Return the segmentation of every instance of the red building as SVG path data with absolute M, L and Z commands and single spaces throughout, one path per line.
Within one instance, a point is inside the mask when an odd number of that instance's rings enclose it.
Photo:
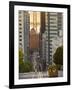
M 29 37 L 30 41 L 29 39 L 30 43 L 30 50 L 37 49 L 39 48 L 39 35 L 33 27 L 30 31 L 30 39 Z

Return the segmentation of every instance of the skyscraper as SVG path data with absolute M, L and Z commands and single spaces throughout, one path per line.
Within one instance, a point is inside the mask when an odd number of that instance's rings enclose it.
M 19 48 L 20 48 L 24 49 L 23 36 L 24 25 L 23 24 L 24 21 L 23 20 L 24 16 L 23 18 L 24 13 L 23 15 L 24 12 L 20 10 L 18 13 L 19 18 L 18 16 L 19 25 L 18 23 L 19 27 Z
M 39 49 L 39 40 L 40 26 L 40 12 L 30 12 L 30 49 L 36 50 L 34 49 Z
M 43 43 L 45 39 L 45 36 L 43 34 L 45 30 L 45 12 L 40 12 L 40 24 L 41 22 L 40 29 L 40 40 L 39 47 L 40 45 L 39 49 L 40 48 L 39 52 L 40 50 L 40 56 L 43 60 L 42 56 L 43 58 L 43 54 L 42 51 L 43 53 L 42 48 L 44 44 Z M 43 45 L 42 46 L 42 44 L 43 44 Z M 41 62 L 42 62 L 42 61 L 41 60 Z
M 58 34 L 58 18 L 57 13 L 53 12 L 49 12 L 48 15 L 48 36 L 49 40 L 48 44 L 49 42 L 48 47 L 48 58 L 49 64 L 52 64 L 52 59 L 53 61 L 52 56 L 52 39 L 56 37 Z
M 54 44 L 52 42 L 54 38 L 55 40 L 55 36 L 56 38 L 59 34 L 59 30 L 62 30 L 62 24 L 63 26 L 62 19 L 62 13 L 50 12 L 46 12 L 45 15 L 45 30 L 43 34 L 41 35 L 46 37 L 44 37 L 45 39 L 45 43 L 44 41 L 45 45 L 43 43 L 42 46 L 43 51 L 41 52 L 45 53 L 46 57 L 45 55 L 46 65 L 47 66 L 53 63 L 53 50 L 52 52 L 53 48 L 52 50 L 53 46 L 52 44 Z M 44 47 L 43 48 L 43 46 L 44 46 Z M 43 49 L 44 48 L 46 49 Z
M 49 50 L 48 52 L 49 48 L 48 50 L 49 37 L 48 34 L 49 36 L 48 25 L 48 13 L 44 13 L 45 18 L 44 19 L 44 29 L 42 33 L 42 59 L 44 63 L 45 61 L 46 65 L 45 64 L 43 65 L 48 66 L 49 62 L 49 56 L 48 58 L 49 54 Z M 45 68 L 47 68 L 46 66 Z
M 63 34 L 63 17 L 62 13 L 58 13 L 58 36 L 62 36 Z
M 40 31 L 42 33 L 44 33 L 45 29 L 45 12 L 41 12 L 40 16 L 41 20 L 40 18 L 41 22 L 41 26 Z
M 26 11 L 19 11 L 19 48 L 22 48 L 24 55 L 24 59 L 25 61 L 28 57 L 27 53 L 29 52 L 29 37 L 30 23 L 30 17 L 28 12 Z
M 30 32 L 30 39 L 29 37 L 30 45 L 30 50 L 34 51 L 38 49 L 39 47 L 39 34 L 35 32 L 37 31 L 33 28 L 32 28 Z

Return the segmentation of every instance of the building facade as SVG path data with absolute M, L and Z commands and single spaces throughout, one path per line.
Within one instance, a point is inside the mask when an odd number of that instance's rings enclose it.
M 43 34 L 42 35 L 43 38 L 42 39 L 43 43 L 42 41 L 42 53 L 45 55 L 42 55 L 42 59 L 43 57 L 46 61 L 46 66 L 49 67 L 47 66 L 53 63 L 53 54 L 54 52 L 53 45 L 54 47 L 53 42 L 56 40 L 54 39 L 60 36 L 60 33 L 63 33 L 60 31 L 64 31 L 61 29 L 63 28 L 62 25 L 63 25 L 62 20 L 62 13 L 50 12 L 46 12 L 45 15 L 45 30 Z M 62 39 L 60 38 L 59 40 L 62 45 L 61 41 L 62 43 Z M 63 38 L 63 37 L 62 36 L 62 38 Z M 60 41 L 60 39 L 61 39 L 61 40 Z M 45 49 L 44 50 L 44 48 L 45 48 Z
M 28 55 L 27 55 L 29 51 L 29 37 L 30 23 L 30 17 L 28 12 L 26 11 L 19 11 L 19 49 L 20 47 L 23 51 L 24 55 L 24 60 L 27 60 L 28 59 Z

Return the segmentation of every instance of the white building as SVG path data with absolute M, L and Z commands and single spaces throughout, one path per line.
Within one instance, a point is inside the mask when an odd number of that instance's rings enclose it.
M 19 29 L 19 48 L 25 49 L 24 48 L 24 42 L 23 44 L 24 40 L 23 38 L 24 36 L 23 32 L 24 28 L 24 23 L 23 25 L 24 21 L 24 12 L 20 10 L 18 14 L 18 19 L 19 23 L 18 21 L 19 25 L 18 23 Z
M 19 23 L 19 49 L 20 47 L 23 51 L 24 55 L 24 60 L 26 60 L 28 50 L 29 46 L 29 37 L 30 23 L 30 17 L 28 12 L 27 11 L 19 10 L 19 15 L 18 13 L 19 17 L 19 21 L 18 19 Z
M 62 38 L 64 38 L 60 35 L 62 35 L 62 32 L 59 31 L 62 31 L 62 13 L 52 12 L 48 12 L 46 13 L 45 14 L 45 31 L 42 36 L 42 42 L 43 40 L 42 45 L 42 47 L 43 51 L 42 51 L 44 55 L 43 54 L 44 59 L 45 57 L 46 63 L 47 66 L 53 62 L 52 59 L 53 61 L 53 57 L 54 49 L 60 45 L 61 43 L 62 45 Z M 57 44 L 59 45 L 56 45 Z

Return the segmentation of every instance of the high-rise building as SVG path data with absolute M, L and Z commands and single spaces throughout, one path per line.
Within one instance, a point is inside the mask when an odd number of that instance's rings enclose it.
M 30 43 L 30 47 L 29 47 L 31 51 L 34 51 L 38 49 L 39 47 L 39 35 L 33 27 L 30 32 L 30 39 L 29 37 Z
M 26 60 L 28 56 L 27 57 L 27 53 L 29 52 L 29 37 L 30 23 L 30 17 L 28 12 L 26 11 L 24 11 L 20 10 L 19 13 L 19 48 L 22 48 L 24 55 L 24 60 Z
M 46 56 L 46 35 L 44 34 L 42 34 L 42 59 L 45 60 Z
M 49 38 L 48 43 L 48 58 L 49 64 L 52 64 L 52 59 L 53 61 L 52 56 L 52 51 L 53 53 L 52 48 L 52 42 L 53 38 L 55 38 L 58 34 L 58 18 L 57 13 L 53 12 L 49 12 L 48 15 L 48 40 Z
M 41 12 L 40 15 L 41 20 L 40 18 L 41 26 L 40 30 L 41 34 L 44 33 L 45 29 L 45 12 Z
M 63 18 L 62 13 L 58 13 L 58 36 L 63 36 Z
M 42 48 L 44 44 L 43 43 L 45 39 L 43 38 L 45 38 L 43 34 L 45 30 L 45 12 L 40 12 L 40 41 L 39 45 L 40 51 L 39 49 L 40 53 L 40 56 L 42 60 L 43 58 L 43 53 Z M 42 46 L 42 44 L 43 44 L 43 45 Z M 42 61 L 41 60 L 41 62 L 42 62 Z
M 60 36 L 62 37 L 60 38 L 59 39 L 59 44 L 58 42 L 59 45 L 58 46 L 62 44 L 62 40 L 63 36 L 62 38 L 63 27 L 63 23 L 62 19 L 63 21 L 62 13 L 56 13 L 52 12 L 54 13 L 49 13 L 50 17 L 49 15 L 50 18 L 49 23 L 50 29 L 49 27 L 50 35 L 49 33 L 50 40 L 50 44 L 49 49 L 51 49 L 50 52 L 50 61 L 54 60 L 53 59 L 53 53 L 54 55 L 53 51 L 54 52 L 53 46 L 54 46 L 52 42 L 54 41 L 54 39 Z M 61 31 L 62 31 L 62 32 L 61 33 Z
M 42 44 L 40 48 L 41 54 L 40 52 L 41 56 L 40 54 L 41 58 L 41 63 L 43 72 L 45 69 L 46 71 L 46 36 L 44 32 L 42 35 L 42 39 L 41 44 Z
M 42 38 L 44 40 L 45 37 L 45 42 L 43 41 L 44 43 L 42 44 L 42 49 L 44 50 L 42 51 L 45 54 L 46 66 L 50 65 L 50 64 L 52 64 L 53 61 L 53 43 L 52 43 L 53 39 L 54 39 L 61 34 L 59 32 L 62 31 L 62 25 L 64 24 L 62 23 L 62 13 L 56 13 L 56 12 L 47 12 L 45 13 L 45 30 L 44 33 L 42 34 L 42 36 L 46 36 Z M 45 49 L 43 49 L 44 47 Z M 46 44 L 44 45 L 44 44 Z
M 19 48 L 20 48 L 24 49 L 23 36 L 24 24 L 23 25 L 24 19 L 23 21 L 24 16 L 23 18 L 24 13 L 23 15 L 24 12 L 20 10 L 18 13 L 18 17 L 19 25 L 18 23 L 19 29 Z
M 29 38 L 30 42 L 30 50 L 34 50 L 32 51 L 37 50 L 39 51 L 39 43 L 40 37 L 39 39 L 40 31 L 40 12 L 34 12 L 36 11 L 32 12 L 34 11 L 30 12 L 30 40 Z

